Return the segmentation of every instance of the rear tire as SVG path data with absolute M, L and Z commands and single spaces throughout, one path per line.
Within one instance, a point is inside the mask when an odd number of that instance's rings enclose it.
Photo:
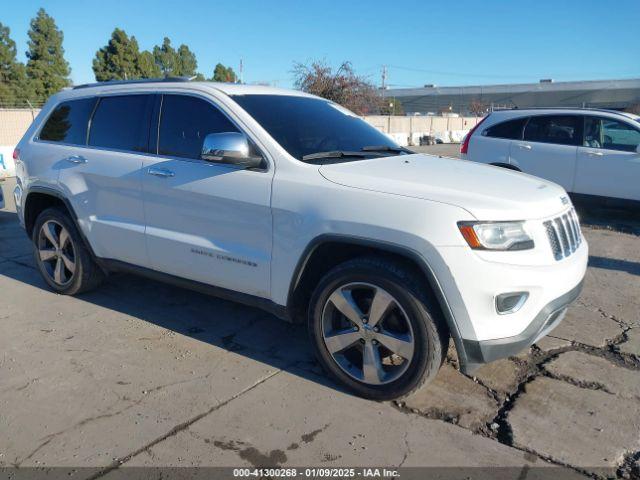
M 74 223 L 67 212 L 57 207 L 53 207 L 45 210 L 37 217 L 32 234 L 32 238 L 34 249 L 34 258 L 40 272 L 49 286 L 58 293 L 68 295 L 75 295 L 95 288 L 104 280 L 104 273 L 93 259 Z
M 434 378 L 445 358 L 449 339 L 448 331 L 423 279 L 409 269 L 386 259 L 364 257 L 351 260 L 335 267 L 322 278 L 312 296 L 308 314 L 309 331 L 316 355 L 323 368 L 354 393 L 362 397 L 375 400 L 391 400 L 410 395 Z

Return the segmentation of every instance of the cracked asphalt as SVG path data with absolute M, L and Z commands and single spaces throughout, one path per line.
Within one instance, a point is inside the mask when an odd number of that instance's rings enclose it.
M 147 280 L 125 275 L 112 275 L 100 289 L 76 298 L 60 296 L 49 291 L 35 269 L 28 240 L 17 223 L 14 209 L 9 204 L 0 217 L 0 467 L 94 467 L 91 478 L 109 478 L 131 466 L 350 466 L 515 467 L 520 468 L 553 467 L 575 478 L 640 477 L 640 220 L 634 214 L 583 211 L 583 231 L 590 244 L 590 263 L 583 293 L 560 326 L 532 348 L 514 357 L 483 366 L 472 379 L 459 373 L 453 348 L 434 383 L 402 402 L 376 403 L 351 396 L 324 376 L 313 359 L 304 328 L 284 323 L 262 311 Z M 14 186 L 8 181 L 1 184 L 7 195 Z

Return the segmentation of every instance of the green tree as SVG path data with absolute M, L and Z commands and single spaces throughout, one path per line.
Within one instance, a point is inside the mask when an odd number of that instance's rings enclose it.
M 161 70 L 155 61 L 154 56 L 151 52 L 145 50 L 140 53 L 138 60 L 138 65 L 139 73 L 141 78 L 158 78 L 162 76 Z
M 177 51 L 177 62 L 176 60 L 177 68 L 173 75 L 179 76 L 183 76 L 192 77 L 196 75 L 197 66 L 197 62 L 195 54 L 191 52 L 187 45 L 181 44 Z
M 140 78 L 142 77 L 140 66 L 141 56 L 137 41 L 134 36 L 129 38 L 125 31 L 115 28 L 107 45 L 98 50 L 93 61 L 93 70 L 97 81 L 122 80 Z
M 63 34 L 57 27 L 53 18 L 47 14 L 45 10 L 41 8 L 37 13 L 36 17 L 31 20 L 30 27 L 28 34 L 29 38 L 27 55 L 28 61 L 26 67 L 26 72 L 32 83 L 37 99 L 42 101 L 70 84 L 69 78 L 70 70 L 68 62 L 64 59 Z
M 225 82 L 234 83 L 238 80 L 236 74 L 231 67 L 226 67 L 222 64 L 218 63 L 215 67 L 213 75 L 212 80 L 216 82 Z
M 34 96 L 27 78 L 24 64 L 18 62 L 16 57 L 17 53 L 16 45 L 10 36 L 10 29 L 0 22 L 0 106 L 23 106 L 27 104 L 27 100 L 34 101 Z
M 174 76 L 177 68 L 178 59 L 176 50 L 171 45 L 171 40 L 167 37 L 165 37 L 161 46 L 154 46 L 153 53 L 154 61 L 164 76 Z

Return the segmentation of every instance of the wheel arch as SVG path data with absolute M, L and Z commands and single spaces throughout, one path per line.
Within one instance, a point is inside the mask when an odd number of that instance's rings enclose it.
M 31 240 L 32 238 L 33 230 L 37 217 L 46 209 L 52 207 L 59 207 L 65 210 L 71 219 L 94 260 L 97 258 L 92 248 L 78 222 L 78 218 L 69 200 L 59 191 L 49 187 L 33 186 L 29 190 L 24 201 L 24 220 L 26 233 Z
M 427 287 L 436 298 L 439 308 L 454 341 L 460 362 L 461 369 L 465 367 L 467 362 L 461 335 L 451 308 L 440 284 L 433 270 L 423 256 L 411 248 L 387 242 L 333 234 L 324 234 L 313 239 L 306 248 L 297 265 L 291 280 L 287 301 L 287 310 L 292 319 L 300 318 L 301 311 L 310 299 L 313 288 L 324 274 L 336 265 L 352 258 L 374 254 L 397 260 L 412 269 L 424 280 Z M 330 251 L 332 255 L 326 255 Z

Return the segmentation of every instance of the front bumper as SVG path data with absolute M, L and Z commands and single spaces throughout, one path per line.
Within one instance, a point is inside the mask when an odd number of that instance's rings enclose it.
M 481 364 L 515 355 L 549 333 L 563 320 L 568 306 L 579 297 L 582 288 L 584 279 L 579 284 L 568 292 L 547 304 L 538 314 L 526 329 L 518 335 L 504 338 L 478 341 L 462 339 L 463 354 L 466 361 L 461 363 L 461 370 L 466 374 L 472 374 Z

